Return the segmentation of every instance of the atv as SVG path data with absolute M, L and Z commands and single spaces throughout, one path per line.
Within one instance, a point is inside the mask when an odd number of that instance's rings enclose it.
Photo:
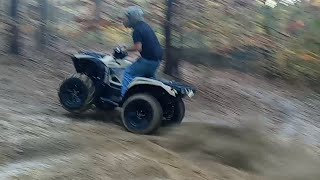
M 63 81 L 58 92 L 58 97 L 63 108 L 69 112 L 79 114 L 93 107 L 105 111 L 115 110 L 118 107 L 122 108 L 121 116 L 122 122 L 126 130 L 133 133 L 142 134 L 149 134 L 155 132 L 161 125 L 166 126 L 181 124 L 185 114 L 185 106 L 182 98 L 187 96 L 191 98 L 195 93 L 195 88 L 189 85 L 181 83 L 164 80 L 160 80 L 153 77 L 136 77 L 129 85 L 128 90 L 123 98 L 121 98 L 121 84 L 125 69 L 133 63 L 128 58 L 128 53 L 120 47 L 113 49 L 113 54 L 107 55 L 95 52 L 78 52 L 78 54 L 72 54 L 71 56 L 76 72 L 68 78 Z

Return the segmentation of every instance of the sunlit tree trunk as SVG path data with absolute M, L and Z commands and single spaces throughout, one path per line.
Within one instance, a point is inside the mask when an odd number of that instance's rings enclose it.
M 10 41 L 10 53 L 17 54 L 21 53 L 20 52 L 19 41 L 19 30 L 18 26 L 19 22 L 18 11 L 19 0 L 11 0 L 10 9 L 11 24 Z

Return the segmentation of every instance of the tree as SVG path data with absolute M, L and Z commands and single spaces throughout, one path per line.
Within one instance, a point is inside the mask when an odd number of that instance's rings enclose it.
M 40 36 L 38 46 L 39 49 L 43 49 L 47 44 L 47 29 L 48 11 L 48 4 L 47 0 L 40 0 L 39 4 L 40 8 L 40 27 L 39 32 L 40 30 Z
M 174 59 L 172 55 L 171 35 L 172 29 L 172 22 L 173 8 L 174 0 L 167 0 L 166 22 L 165 25 L 165 39 L 166 37 L 165 44 L 165 57 L 166 61 L 164 73 L 171 76 L 178 77 L 179 77 L 178 63 L 178 59 Z
M 11 24 L 11 28 L 10 43 L 10 53 L 17 54 L 21 53 L 20 52 L 19 45 L 19 27 L 18 29 L 19 21 L 19 15 L 18 10 L 19 0 L 11 0 L 10 10 Z
M 99 21 L 101 17 L 100 16 L 101 12 L 101 8 L 100 10 L 102 0 L 95 0 L 95 18 L 98 22 Z
M 77 17 L 76 15 L 75 21 L 79 23 L 81 23 L 83 29 L 87 31 L 93 31 L 97 33 L 100 32 L 99 29 L 99 28 L 109 26 L 110 24 L 110 22 L 101 18 L 102 11 L 101 10 L 102 0 L 90 0 L 93 2 L 94 6 L 91 3 L 90 6 L 90 13 L 89 11 L 90 16 L 82 17 Z

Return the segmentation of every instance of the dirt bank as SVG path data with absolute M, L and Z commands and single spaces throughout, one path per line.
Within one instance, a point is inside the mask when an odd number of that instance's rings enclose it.
M 236 179 L 320 179 L 318 170 L 320 166 L 316 147 L 319 146 L 319 112 L 319 100 L 311 91 L 277 82 L 268 82 L 262 79 L 235 72 L 212 71 L 202 67 L 198 68 L 187 64 L 183 65 L 185 77 L 199 88 L 199 94 L 195 99 L 186 101 L 187 108 L 186 121 L 179 127 L 164 129 L 154 136 L 136 136 L 125 131 L 119 124 L 119 115 L 117 111 L 107 113 L 91 111 L 80 117 L 71 116 L 60 107 L 57 98 L 57 89 L 61 80 L 74 70 L 66 57 L 49 51 L 46 55 L 39 55 L 30 58 L 16 57 L 1 55 L 0 60 L 0 128 L 0 179 Z

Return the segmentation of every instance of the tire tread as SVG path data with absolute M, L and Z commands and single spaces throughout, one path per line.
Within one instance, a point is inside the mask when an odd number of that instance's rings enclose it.
M 124 102 L 122 112 L 121 114 L 122 122 L 125 128 L 130 132 L 138 134 L 150 134 L 155 132 L 160 126 L 162 121 L 163 111 L 161 106 L 157 99 L 151 95 L 147 94 L 137 94 L 130 97 Z M 152 107 L 154 111 L 153 112 L 153 118 L 151 123 L 149 127 L 142 131 L 130 129 L 126 124 L 125 118 L 124 114 L 126 106 L 131 102 L 138 99 L 143 99 L 147 101 Z

